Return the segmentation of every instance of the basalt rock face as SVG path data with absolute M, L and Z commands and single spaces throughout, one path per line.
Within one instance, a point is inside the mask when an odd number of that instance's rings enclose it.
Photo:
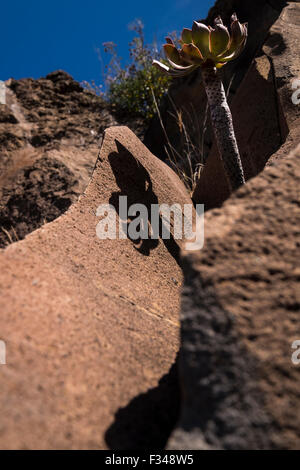
M 119 196 L 128 196 L 128 206 L 137 202 L 149 208 L 153 204 L 191 204 L 190 199 L 182 183 L 169 167 L 152 155 L 128 128 L 114 127 L 107 130 L 92 179 L 83 195 L 59 218 L 28 235 L 25 240 L 12 244 L 0 252 L 0 332 L 7 349 L 6 365 L 0 367 L 1 449 L 132 449 L 163 448 L 177 418 L 178 410 L 178 387 L 174 365 L 179 345 L 179 307 L 182 273 L 178 258 L 179 246 L 172 236 L 170 240 L 103 239 L 98 237 L 96 231 L 105 211 L 98 214 L 98 206 L 112 204 L 118 224 Z
M 270 30 L 269 35 L 263 45 L 260 55 L 253 62 L 232 101 L 231 107 L 237 139 L 239 146 L 246 179 L 250 179 L 262 171 L 266 165 L 271 164 L 274 160 L 285 157 L 289 152 L 300 140 L 300 105 L 293 102 L 294 82 L 300 78 L 300 3 L 290 2 L 288 6 L 283 9 L 281 14 Z M 230 191 L 218 150 L 215 141 L 193 195 L 194 200 L 205 204 L 207 209 L 219 206 L 228 198 Z
M 180 421 L 169 442 L 169 449 L 299 449 L 300 443 L 299 421 L 300 415 L 299 366 L 292 359 L 294 342 L 299 339 L 299 313 L 300 309 L 299 280 L 300 271 L 298 262 L 300 226 L 299 190 L 300 180 L 300 145 L 296 150 L 284 159 L 278 161 L 238 191 L 219 209 L 212 210 L 206 214 L 205 247 L 201 252 L 191 254 L 185 253 L 183 257 L 185 280 L 182 298 L 181 317 L 182 327 L 181 331 L 180 378 L 183 391 L 183 403 Z
M 247 180 L 257 175 L 274 156 L 278 151 L 282 156 L 288 154 L 292 147 L 288 145 L 292 138 L 297 144 L 297 138 L 294 134 L 299 128 L 299 107 L 292 103 L 292 83 L 300 74 L 299 56 L 300 44 L 300 6 L 299 2 L 271 1 L 250 1 L 219 0 L 210 11 L 206 22 L 211 25 L 213 20 L 219 13 L 223 18 L 225 23 L 229 24 L 231 14 L 236 11 L 241 22 L 249 21 L 249 36 L 245 50 L 239 59 L 228 64 L 221 72 L 225 88 L 230 91 L 228 98 L 232 112 L 239 147 Z M 204 203 L 207 209 L 221 205 L 230 194 L 222 163 L 217 148 L 206 107 L 206 97 L 200 71 L 186 79 L 175 82 L 170 90 L 171 104 L 167 98 L 161 113 L 169 141 L 176 149 L 179 155 L 191 155 L 195 165 L 197 161 L 205 164 L 193 196 L 195 202 Z M 170 151 L 158 120 L 153 122 L 145 138 L 145 142 L 154 154 L 166 159 L 165 147 Z M 183 123 L 194 146 L 192 153 L 188 144 Z
M 95 95 L 86 91 L 65 72 L 59 71 L 50 74 L 45 78 L 37 80 L 30 79 L 16 80 L 10 79 L 5 84 L 5 103 L 0 105 L 0 248 L 23 237 L 46 222 L 53 220 L 67 209 L 85 189 L 93 171 L 99 150 L 99 140 L 107 126 L 115 124 L 115 120 L 109 113 L 101 99 Z

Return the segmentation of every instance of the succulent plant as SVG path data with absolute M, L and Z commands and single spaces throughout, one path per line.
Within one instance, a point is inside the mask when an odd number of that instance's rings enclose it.
M 231 35 L 219 15 L 215 20 L 215 27 L 207 26 L 203 23 L 194 21 L 192 29 L 183 29 L 180 42 L 182 47 L 179 51 L 171 38 L 167 37 L 164 48 L 170 67 L 158 61 L 153 61 L 153 64 L 166 74 L 176 77 L 188 75 L 198 67 L 212 67 L 221 68 L 228 62 L 237 58 L 243 50 L 247 40 L 248 32 L 248 23 L 241 24 L 238 20 L 237 15 L 234 13 L 231 18 Z
M 245 183 L 244 173 L 234 130 L 232 117 L 223 84 L 218 70 L 229 62 L 237 58 L 243 50 L 247 41 L 248 31 L 247 23 L 241 24 L 238 20 L 236 13 L 231 16 L 231 35 L 219 15 L 214 21 L 214 28 L 200 22 L 194 21 L 192 29 L 183 29 L 181 39 L 181 49 L 177 49 L 171 38 L 166 38 L 167 43 L 164 48 L 169 64 L 168 66 L 158 61 L 153 61 L 153 65 L 166 74 L 175 77 L 184 77 L 198 68 L 202 71 L 201 75 L 210 108 L 211 119 L 219 151 L 224 167 L 230 189 L 235 190 Z

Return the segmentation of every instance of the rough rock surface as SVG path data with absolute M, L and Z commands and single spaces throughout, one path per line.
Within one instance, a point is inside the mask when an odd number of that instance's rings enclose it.
M 300 339 L 299 318 L 300 302 L 299 239 L 300 215 L 299 193 L 300 179 L 300 145 L 288 158 L 277 162 L 234 194 L 221 208 L 206 213 L 205 247 L 201 252 L 185 255 L 183 261 L 185 280 L 183 291 L 181 318 L 182 324 L 182 342 L 180 360 L 180 375 L 184 400 L 180 422 L 169 442 L 169 449 L 199 449 L 203 448 L 234 449 L 300 449 L 300 407 L 299 366 L 292 364 L 292 342 Z
M 300 140 L 299 124 L 300 120 L 300 106 L 295 105 L 292 101 L 293 92 L 292 82 L 300 77 L 300 61 L 299 57 L 300 45 L 300 3 L 290 2 L 288 6 L 284 8 L 280 16 L 271 29 L 268 37 L 263 46 L 262 55 L 255 59 L 233 100 L 231 108 L 238 142 L 245 174 L 247 180 L 258 174 L 265 166 L 276 158 L 285 156 Z M 205 203 L 207 209 L 221 205 L 230 193 L 223 166 L 215 142 L 193 195 L 194 201 Z
M 95 216 L 99 204 L 112 204 L 118 209 L 118 195 L 128 195 L 128 205 L 137 202 L 149 205 L 157 202 L 187 204 L 192 203 L 183 185 L 169 167 L 152 155 L 129 129 L 122 127 L 113 127 L 105 132 L 105 137 L 91 182 L 83 195 L 63 215 L 0 252 L 0 326 L 1 338 L 7 344 L 7 365 L 0 367 L 0 405 L 1 409 L 0 448 L 5 449 L 63 449 L 92 449 L 163 448 L 177 418 L 178 400 L 174 363 L 177 355 L 179 325 L 178 318 L 180 289 L 182 274 L 178 259 L 179 248 L 174 240 L 145 241 L 141 244 L 130 240 L 99 240 L 96 235 L 96 227 L 100 219 Z
M 6 104 L 0 104 L 0 248 L 27 235 L 23 240 L 0 251 L 0 338 L 7 344 L 7 365 L 0 367 L 0 402 L 1 406 L 0 447 L 4 449 L 78 449 L 87 448 L 138 449 L 163 448 L 176 422 L 177 426 L 168 443 L 169 449 L 239 449 L 300 448 L 299 422 L 300 416 L 299 367 L 291 362 L 293 340 L 299 340 L 299 211 L 300 149 L 294 150 L 300 139 L 300 107 L 292 103 L 292 81 L 300 78 L 300 3 L 276 0 L 219 0 L 209 13 L 208 22 L 220 13 L 227 23 L 234 10 L 242 21 L 249 21 L 249 41 L 242 57 L 223 69 L 225 86 L 231 85 L 229 99 L 248 183 L 228 200 L 222 208 L 206 212 L 206 246 L 197 254 L 182 253 L 185 282 L 182 298 L 182 349 L 180 355 L 181 412 L 179 421 L 179 397 L 176 365 L 179 339 L 179 306 L 182 275 L 178 244 L 174 241 L 99 240 L 96 236 L 97 206 L 109 202 L 119 211 L 118 197 L 128 195 L 128 204 L 191 203 L 182 184 L 168 167 L 152 155 L 128 129 L 115 127 L 106 131 L 99 158 L 99 143 L 107 126 L 117 124 L 100 99 L 86 91 L 65 72 L 55 72 L 40 80 L 9 80 L 6 84 Z M 206 110 L 205 94 L 196 74 L 172 86 L 172 101 L 161 111 L 169 138 L 179 153 L 188 149 L 183 123 L 189 128 L 196 149 L 203 148 L 203 161 L 208 160 L 194 195 L 195 202 L 205 202 L 207 209 L 219 206 L 229 197 L 227 183 L 209 124 L 202 141 Z M 145 142 L 160 158 L 165 158 L 163 133 L 157 120 L 149 130 Z M 189 150 L 192 158 L 197 160 L 200 151 Z
M 30 79 L 16 80 L 11 79 L 6 82 L 5 95 L 6 104 L 0 104 L 0 248 L 23 237 L 46 222 L 53 220 L 66 210 L 85 189 L 90 179 L 99 151 L 98 143 L 106 127 L 115 124 L 114 118 L 110 115 L 101 99 L 95 95 L 86 91 L 65 72 L 59 71 L 50 74 L 45 78 L 37 80 Z

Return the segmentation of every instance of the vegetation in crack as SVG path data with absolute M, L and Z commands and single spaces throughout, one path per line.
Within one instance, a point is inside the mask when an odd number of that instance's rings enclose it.
M 152 61 L 154 66 L 168 76 L 178 78 L 184 77 L 190 74 L 200 67 L 209 105 L 212 123 L 219 151 L 231 189 L 235 190 L 245 183 L 245 179 L 242 164 L 234 131 L 232 118 L 223 84 L 219 75 L 218 70 L 241 54 L 246 44 L 248 33 L 248 25 L 239 22 L 236 14 L 233 14 L 231 20 L 231 36 L 219 15 L 214 22 L 214 28 L 198 22 L 194 21 L 192 29 L 183 28 L 181 39 L 181 49 L 177 48 L 172 38 L 167 37 L 164 48 L 169 64 L 168 65 L 156 60 Z

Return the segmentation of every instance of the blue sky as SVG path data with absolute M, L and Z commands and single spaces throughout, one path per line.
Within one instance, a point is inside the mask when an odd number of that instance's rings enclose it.
M 118 45 L 119 55 L 128 61 L 128 44 L 134 35 L 127 27 L 136 18 L 140 18 L 145 26 L 146 41 L 152 42 L 154 35 L 161 44 L 166 34 L 175 30 L 179 31 L 184 27 L 190 27 L 194 19 L 205 18 L 210 7 L 214 4 L 214 0 L 153 0 L 146 2 L 142 0 L 130 0 L 126 1 L 114 0 L 104 2 L 100 0 L 53 0 L 46 2 L 39 0 L 15 0 L 2 2 L 0 13 L 1 17 L 0 38 L 0 80 L 5 80 L 11 77 L 16 79 L 28 77 L 38 78 L 58 69 L 62 69 L 68 72 L 78 81 L 84 80 L 101 82 L 101 68 L 95 49 L 101 46 L 103 42 L 112 41 Z

